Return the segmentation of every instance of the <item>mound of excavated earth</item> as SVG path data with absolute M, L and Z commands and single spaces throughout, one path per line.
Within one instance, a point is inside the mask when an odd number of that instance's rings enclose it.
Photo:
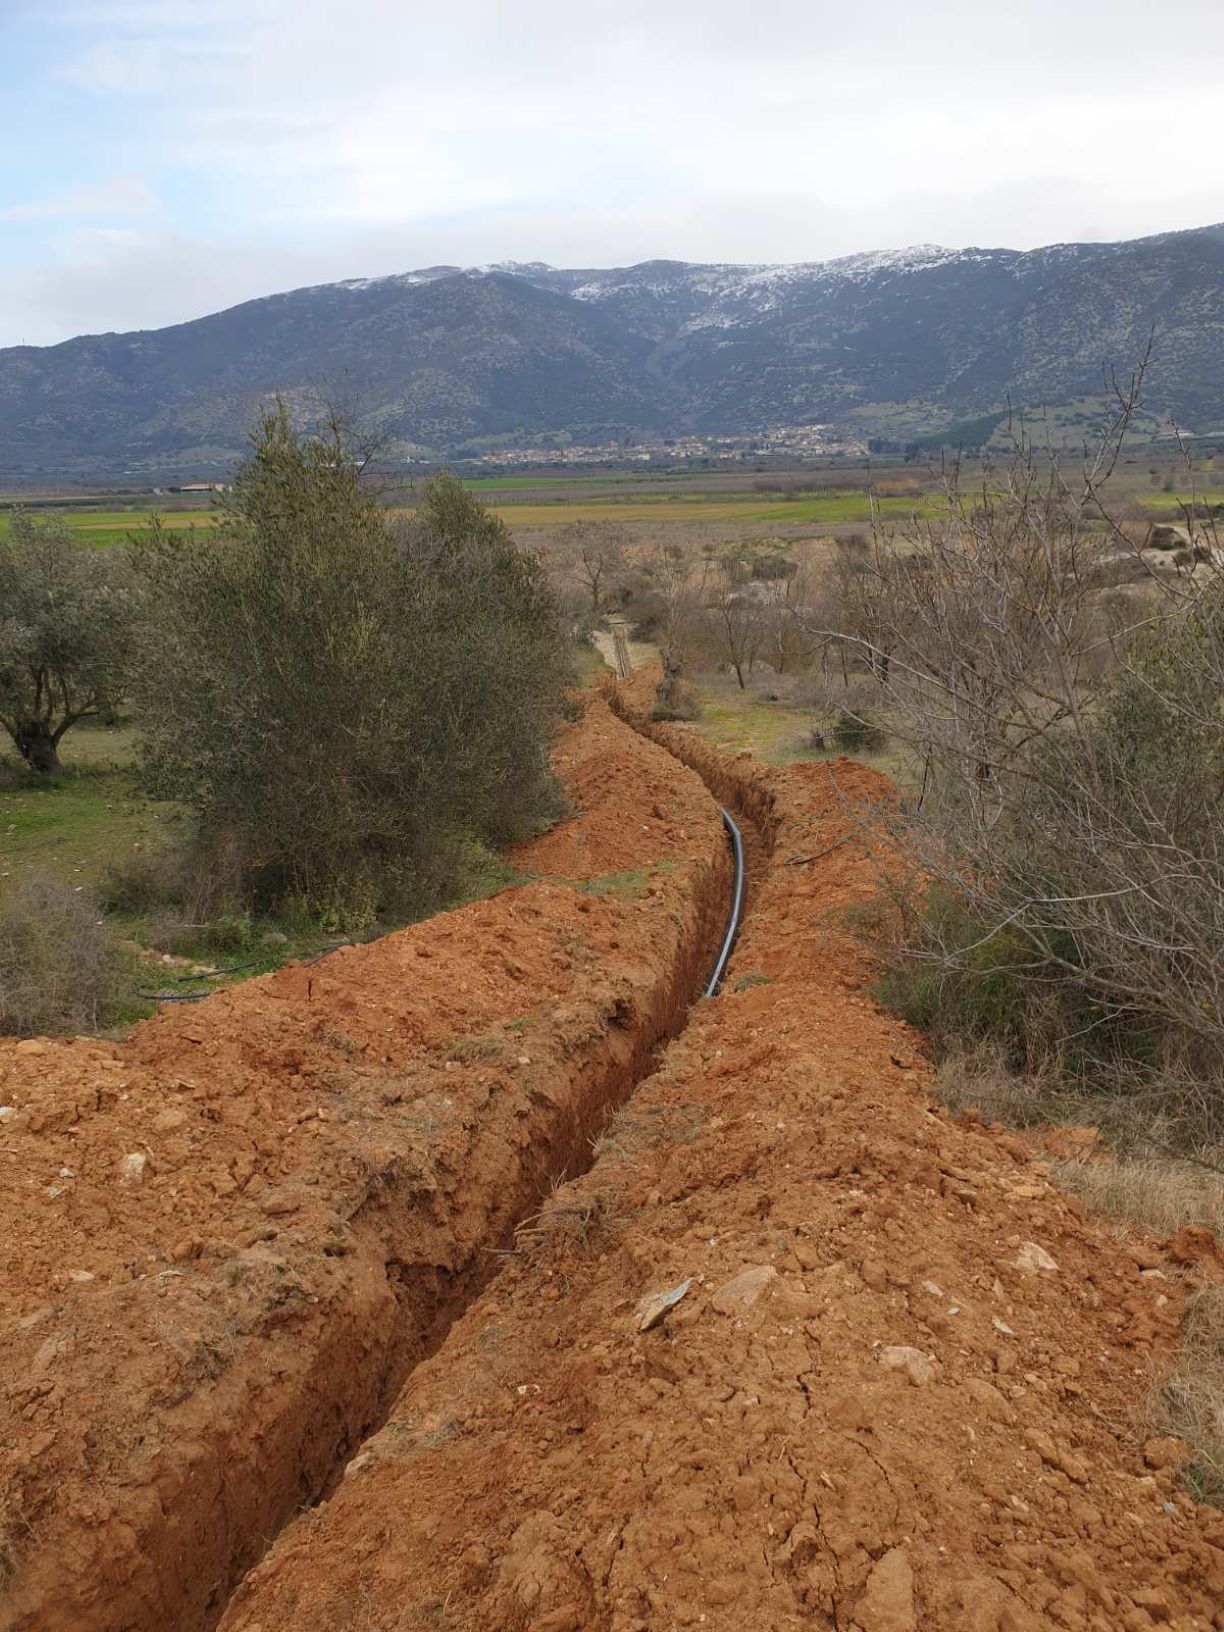
M 699 778 L 593 701 L 559 747 L 558 765 L 578 814 L 516 855 L 519 867 L 543 879 L 317 963 L 248 983 L 140 1026 L 119 1046 L 95 1040 L 0 1042 L 0 1224 L 5 1250 L 0 1302 L 0 1628 L 13 1632 L 181 1632 L 213 1625 L 232 1586 L 294 1511 L 326 1493 L 416 1364 L 499 1265 L 517 1223 L 537 1210 L 554 1180 L 588 1165 L 591 1139 L 683 1019 L 711 964 L 725 915 L 730 863 L 718 808 Z
M 1130 1424 L 1144 1388 L 1175 1346 L 1187 1283 L 1148 1246 L 1129 1247 L 1054 1191 L 1017 1138 L 951 1119 L 933 1104 L 917 1039 L 863 994 L 870 972 L 838 921 L 873 885 L 870 806 L 888 795 L 877 776 L 843 761 L 769 774 L 718 756 L 681 731 L 657 731 L 749 816 L 771 849 L 724 995 L 703 1005 L 602 1136 L 590 1171 L 555 1192 L 494 1280 L 401 1389 L 385 1425 L 354 1457 L 330 1502 L 290 1525 L 230 1601 L 224 1632 L 475 1632 L 658 1632 L 693 1627 L 751 1632 L 814 1626 L 848 1632 L 1107 1632 L 1224 1627 L 1224 1525 L 1177 1486 L 1177 1443 L 1138 1444 Z

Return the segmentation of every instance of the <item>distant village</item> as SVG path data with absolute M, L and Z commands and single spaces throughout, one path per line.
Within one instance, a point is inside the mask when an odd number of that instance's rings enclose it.
M 533 445 L 518 445 L 465 453 L 463 462 L 493 469 L 539 465 L 595 465 L 692 461 L 734 463 L 761 457 L 801 458 L 825 455 L 862 456 L 869 452 L 866 440 L 846 438 L 826 425 L 809 424 L 798 426 L 777 426 L 749 435 L 691 435 L 627 441 L 623 438 L 591 443 L 574 442 L 563 436 L 548 437 Z

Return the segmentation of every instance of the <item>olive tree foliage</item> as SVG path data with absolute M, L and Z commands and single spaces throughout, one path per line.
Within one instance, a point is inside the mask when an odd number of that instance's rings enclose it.
M 94 551 L 77 540 L 61 517 L 38 520 L 19 508 L 11 513 L 8 537 L 0 538 L 0 723 L 29 767 L 43 774 L 60 770 L 59 746 L 66 733 L 80 721 L 115 707 L 124 693 L 132 651 L 134 599 L 127 563 L 118 551 Z
M 146 726 L 143 773 L 149 790 L 182 801 L 193 814 L 202 851 L 250 904 L 263 907 L 301 901 L 311 913 L 349 926 L 369 921 L 382 910 L 411 910 L 456 887 L 471 847 L 499 845 L 539 827 L 557 807 L 547 750 L 560 716 L 568 662 L 551 595 L 536 563 L 517 550 L 504 527 L 448 476 L 426 482 L 411 522 L 391 524 L 344 424 L 310 437 L 296 433 L 282 407 L 264 417 L 213 528 L 186 536 L 154 527 L 138 552 L 148 600 L 146 654 L 138 679 Z

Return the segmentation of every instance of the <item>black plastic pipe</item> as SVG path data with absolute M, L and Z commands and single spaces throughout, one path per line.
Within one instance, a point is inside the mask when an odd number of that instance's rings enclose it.
M 729 812 L 723 807 L 721 813 L 732 847 L 734 866 L 734 880 L 731 906 L 725 935 L 712 974 L 702 996 L 709 998 L 716 994 L 721 983 L 740 928 L 745 894 L 745 866 L 742 834 Z

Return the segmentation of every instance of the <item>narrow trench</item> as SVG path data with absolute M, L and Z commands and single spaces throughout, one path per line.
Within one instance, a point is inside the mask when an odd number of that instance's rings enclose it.
M 610 1116 L 629 1101 L 640 1083 L 656 1072 L 668 1047 L 684 1030 L 707 981 L 725 932 L 733 878 L 729 870 L 720 903 L 706 903 L 699 916 L 696 944 L 681 961 L 680 978 L 661 999 L 666 1009 L 654 1022 L 643 1022 L 644 1043 L 635 1043 L 620 1073 L 614 1069 L 577 1113 L 571 1136 L 550 1150 L 551 1159 L 537 1171 L 531 1197 L 508 1213 L 500 1238 L 490 1241 L 479 1262 L 452 1278 L 444 1272 L 386 1263 L 388 1278 L 398 1281 L 396 1295 L 406 1328 L 414 1324 L 409 1309 L 432 1308 L 432 1316 L 417 1331 L 417 1342 L 404 1346 L 389 1363 L 378 1390 L 378 1406 L 354 1432 L 342 1436 L 326 1468 L 303 1491 L 296 1513 L 323 1504 L 333 1495 L 362 1443 L 382 1427 L 415 1369 L 438 1352 L 454 1325 L 496 1277 L 499 1269 L 499 1252 L 512 1246 L 515 1233 L 551 1188 L 584 1175 L 594 1163 L 593 1141 Z M 690 764 L 717 803 L 725 803 L 736 817 L 744 837 L 745 871 L 742 922 L 748 917 L 770 845 L 757 816 L 739 797 L 734 784 L 713 789 L 697 764 Z M 245 1555 L 226 1581 L 218 1583 L 199 1623 L 202 1628 L 214 1627 L 248 1572 L 295 1515 L 292 1511 L 263 1538 L 259 1553 Z M 619 711 L 623 722 L 671 752 L 671 747 Z

